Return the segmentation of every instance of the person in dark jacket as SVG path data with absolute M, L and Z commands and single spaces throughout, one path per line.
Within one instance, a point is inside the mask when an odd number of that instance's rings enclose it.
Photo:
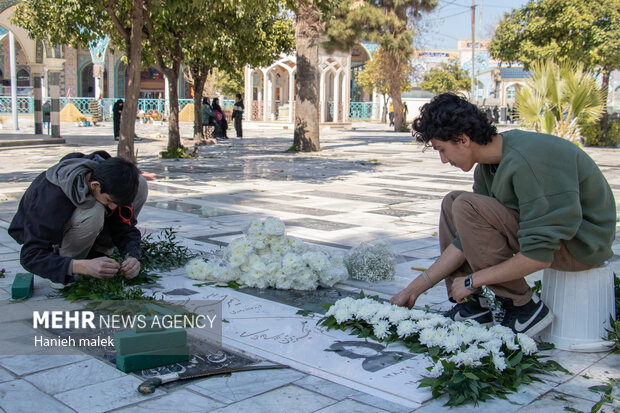
M 234 124 L 236 132 L 238 138 L 242 138 L 242 119 L 244 111 L 244 107 L 243 100 L 240 94 L 236 94 L 234 107 L 233 105 L 232 119 L 234 119 Z
M 214 120 L 215 124 L 214 137 L 219 138 L 227 139 L 226 133 L 228 126 L 224 113 L 222 109 L 219 104 L 219 98 L 212 98 L 212 109 L 214 113 Z
M 203 128 L 203 134 L 206 140 L 207 139 L 211 138 L 213 133 L 212 131 L 214 124 L 214 113 L 210 104 L 209 98 L 203 97 L 202 105 L 201 110 L 201 117 Z
M 73 152 L 62 158 L 60 162 L 38 176 L 24 194 L 7 232 L 21 245 L 20 263 L 28 271 L 58 283 L 68 283 L 74 281 L 74 275 L 82 274 L 98 278 L 113 277 L 118 271 L 127 278 L 134 278 L 140 271 L 141 233 L 136 227 L 137 217 L 146 199 L 148 191 L 145 179 L 141 177 L 135 165 L 121 158 L 111 157 L 107 152 L 99 151 L 88 155 Z M 108 256 L 115 245 L 123 256 L 129 256 L 120 265 Z
M 122 99 L 118 99 L 113 106 L 113 121 L 114 139 L 118 141 L 119 140 L 120 132 L 121 113 L 123 112 L 124 103 Z

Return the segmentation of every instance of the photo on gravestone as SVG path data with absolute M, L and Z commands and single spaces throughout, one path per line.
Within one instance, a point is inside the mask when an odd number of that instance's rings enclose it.
M 370 372 L 376 372 L 413 357 L 413 354 L 396 351 L 386 351 L 386 346 L 381 344 L 364 341 L 337 341 L 331 345 L 327 351 L 332 351 L 343 357 L 354 359 L 363 359 L 362 364 L 363 369 Z

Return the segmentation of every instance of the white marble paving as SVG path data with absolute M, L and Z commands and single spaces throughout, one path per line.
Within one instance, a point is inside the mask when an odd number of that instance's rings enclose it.
M 148 395 L 144 395 L 136 391 L 138 386 L 143 381 L 130 375 L 126 375 L 120 378 L 98 383 L 56 394 L 55 397 L 62 402 L 79 412 L 99 413 L 142 401 L 155 397 L 163 395 L 165 393 L 158 389 L 152 394 Z
M 254 396 L 283 386 L 300 379 L 305 376 L 303 374 L 291 369 L 278 369 L 270 371 L 257 371 L 237 372 L 228 377 L 217 377 L 209 378 L 195 382 L 189 387 L 192 390 L 208 396 L 223 403 L 228 404 L 247 399 Z
M 169 394 L 127 407 L 114 410 L 115 413 L 119 412 L 126 413 L 168 413 L 172 412 L 195 413 L 203 413 L 212 411 L 220 407 L 224 406 L 223 404 L 185 389 L 181 389 Z
M 0 368 L 0 382 L 4 382 L 14 380 L 15 378 L 10 372 L 4 369 Z
M 264 413 L 306 413 L 313 412 L 327 406 L 334 404 L 334 400 L 309 391 L 293 385 L 279 388 L 252 398 L 244 400 L 240 402 L 234 403 L 220 409 L 213 410 L 213 413 L 237 413 L 241 412 Z
M 21 380 L 8 381 L 0 384 L 0 408 L 9 413 L 45 412 L 46 413 L 62 413 L 75 412 L 72 409 L 38 389 L 28 382 Z
M 357 390 L 344 386 L 335 383 L 318 377 L 310 375 L 294 382 L 295 385 L 299 386 L 337 400 L 341 400 L 351 395 L 359 393 Z
M 45 370 L 52 368 L 77 362 L 86 360 L 90 357 L 86 355 L 18 355 L 0 358 L 0 365 L 18 375 L 23 375 Z
M 553 391 L 551 391 L 534 401 L 530 404 L 522 407 L 516 411 L 520 413 L 540 412 L 549 413 L 565 413 L 570 411 L 575 412 L 590 412 L 595 403 L 576 396 L 577 395 L 569 395 Z M 606 405 L 601 412 L 611 412 Z M 509 409 L 502 411 L 510 411 Z
M 110 364 L 93 358 L 29 375 L 23 378 L 40 389 L 49 394 L 55 394 L 106 381 L 123 377 L 126 374 L 118 370 Z
M 324 408 L 316 411 L 315 413 L 340 413 L 344 412 L 351 413 L 384 413 L 388 411 L 381 409 L 366 404 L 360 403 L 354 400 L 346 399 L 330 406 Z

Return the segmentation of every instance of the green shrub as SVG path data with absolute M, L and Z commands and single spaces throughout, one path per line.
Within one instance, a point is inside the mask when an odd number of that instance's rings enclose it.
M 183 146 L 179 147 L 181 148 L 168 148 L 166 151 L 160 152 L 161 158 L 166 159 L 191 158 L 190 157 L 190 156 L 187 152 L 188 148 Z
M 607 137 L 603 137 L 599 121 L 582 125 L 581 126 L 581 133 L 585 146 L 610 147 L 617 147 L 620 142 L 620 120 L 609 121 Z

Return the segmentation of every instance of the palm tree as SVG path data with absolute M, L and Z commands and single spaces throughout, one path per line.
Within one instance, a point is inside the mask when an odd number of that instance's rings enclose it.
M 574 63 L 566 61 L 559 64 L 552 60 L 535 62 L 531 68 L 532 76 L 527 85 L 518 92 L 517 110 L 523 126 L 533 127 L 536 131 L 556 135 L 572 141 L 580 141 L 580 124 L 593 121 L 599 119 L 604 109 L 603 98 L 591 72 L 584 71 L 582 63 Z

